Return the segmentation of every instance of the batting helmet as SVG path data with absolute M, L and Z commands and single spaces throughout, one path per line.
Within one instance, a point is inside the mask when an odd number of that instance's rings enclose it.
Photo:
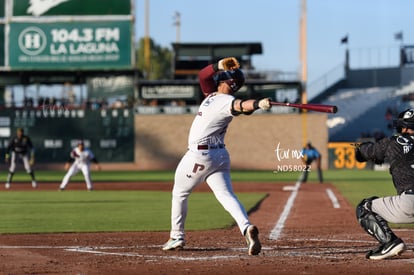
M 244 84 L 245 82 L 245 78 L 243 73 L 240 69 L 236 69 L 234 70 L 222 71 L 216 74 L 214 78 L 218 86 L 219 82 L 223 82 L 227 83 L 230 87 L 233 93 L 237 92 Z
M 401 133 L 403 127 L 404 128 L 414 129 L 414 109 L 406 109 L 406 110 L 400 113 L 399 112 L 398 119 L 394 120 L 393 125 L 394 123 L 394 128 L 396 128 L 398 133 Z

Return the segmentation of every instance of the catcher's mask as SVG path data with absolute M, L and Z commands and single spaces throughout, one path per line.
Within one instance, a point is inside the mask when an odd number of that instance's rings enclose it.
M 233 93 L 237 92 L 240 88 L 244 85 L 245 79 L 243 72 L 239 69 L 237 69 L 233 70 L 223 71 L 216 74 L 214 78 L 218 86 L 219 82 L 223 82 L 227 83 L 230 87 Z
M 398 119 L 394 120 L 393 123 L 394 128 L 396 128 L 397 132 L 400 133 L 402 132 L 402 128 L 406 128 L 413 129 L 414 131 L 414 109 L 408 109 L 404 111 L 400 113 L 399 112 Z

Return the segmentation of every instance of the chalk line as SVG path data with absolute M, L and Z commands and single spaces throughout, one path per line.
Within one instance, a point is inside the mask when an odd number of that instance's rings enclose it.
M 340 206 L 339 202 L 337 198 L 333 192 L 330 188 L 327 188 L 326 191 L 328 196 L 332 202 L 334 208 L 340 208 Z
M 280 236 L 290 212 L 296 198 L 298 191 L 300 187 L 301 183 L 300 181 L 297 181 L 295 187 L 290 196 L 278 221 L 275 226 L 271 231 L 270 234 L 269 239 L 273 240 L 277 240 Z

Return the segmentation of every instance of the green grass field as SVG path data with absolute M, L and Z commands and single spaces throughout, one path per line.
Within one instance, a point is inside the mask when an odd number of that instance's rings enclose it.
M 170 222 L 170 212 L 171 192 L 143 191 L 96 191 L 92 192 L 80 191 L 14 191 L 0 191 L 0 233 L 31 233 L 54 232 L 105 232 L 128 231 L 162 231 L 169 230 Z M 342 193 L 352 205 L 356 205 L 362 198 L 374 195 L 381 196 L 395 194 L 389 173 L 384 171 L 352 170 L 330 170 L 324 172 L 325 182 L 332 182 Z M 195 193 L 190 196 L 187 229 L 192 230 L 223 228 L 233 225 L 233 220 L 215 199 L 211 192 L 205 193 Z M 101 171 L 92 173 L 94 182 L 105 181 L 129 182 L 144 181 L 158 181 L 173 182 L 174 171 L 139 172 L 133 171 Z M 240 181 L 256 182 L 270 182 L 276 184 L 298 181 L 299 173 L 274 173 L 270 171 L 234 171 L 231 176 L 236 185 Z M 241 193 L 237 196 L 248 210 L 252 208 L 267 195 L 263 193 Z M 37 171 L 36 175 L 39 182 L 60 182 L 64 174 L 60 171 Z M 16 173 L 15 181 L 28 181 L 28 175 L 23 172 Z M 72 182 L 84 180 L 80 174 L 73 178 Z M 316 173 L 311 173 L 309 180 L 316 182 Z

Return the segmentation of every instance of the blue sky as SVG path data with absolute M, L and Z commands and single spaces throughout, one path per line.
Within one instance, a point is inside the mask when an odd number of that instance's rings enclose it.
M 254 56 L 252 60 L 257 70 L 280 70 L 288 72 L 300 72 L 299 43 L 299 28 L 301 0 L 258 0 L 254 1 L 228 0 L 191 1 L 187 0 L 149 0 L 149 34 L 156 44 L 169 48 L 176 41 L 176 28 L 173 24 L 175 12 L 181 13 L 180 43 L 217 42 L 262 42 L 263 54 Z M 402 31 L 404 45 L 414 45 L 414 21 L 413 17 L 414 1 L 410 0 L 307 0 L 307 57 L 308 83 L 315 82 L 327 73 L 342 65 L 344 60 L 346 46 L 351 52 L 351 66 L 392 66 L 398 63 L 398 49 L 401 43 L 393 35 Z M 145 0 L 135 0 L 136 29 L 135 34 L 137 40 L 145 36 Z M 341 38 L 349 36 L 348 44 L 340 44 Z

